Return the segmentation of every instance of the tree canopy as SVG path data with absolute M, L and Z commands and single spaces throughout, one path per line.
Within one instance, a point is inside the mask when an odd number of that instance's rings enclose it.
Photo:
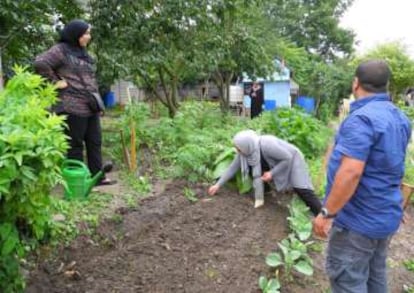
M 360 62 L 365 60 L 374 59 L 381 59 L 386 61 L 390 67 L 392 74 L 389 89 L 391 94 L 395 97 L 404 92 L 409 87 L 414 86 L 414 60 L 410 58 L 406 47 L 402 43 L 398 42 L 382 43 L 365 54 L 355 59 L 353 63 L 356 66 Z
M 10 0 L 2 0 L 0 12 L 0 88 L 3 86 L 2 79 L 4 73 L 9 76 L 15 63 L 29 65 L 35 56 L 53 43 L 56 33 L 54 26 L 55 21 L 60 15 L 65 21 L 82 15 L 81 5 L 77 1 L 61 0 L 18 1 Z
M 333 111 L 338 101 L 349 93 L 349 86 L 353 71 L 352 65 L 354 38 L 354 33 L 339 26 L 340 18 L 353 0 L 254 0 L 250 1 L 240 0 L 215 1 L 209 0 L 144 0 L 140 1 L 96 0 L 74 2 L 66 0 L 16 1 L 3 0 L 0 15 L 0 56 L 4 71 L 8 73 L 14 63 L 29 64 L 38 53 L 52 45 L 57 33 L 53 29 L 53 23 L 60 14 L 65 22 L 74 18 L 86 18 L 93 26 L 93 39 L 90 50 L 97 58 L 98 75 L 100 84 L 108 88 L 116 80 L 122 78 L 131 80 L 168 108 L 171 116 L 175 115 L 180 103 L 178 95 L 179 86 L 190 83 L 194 84 L 211 80 L 219 87 L 222 110 L 227 111 L 229 104 L 229 85 L 244 73 L 254 78 L 267 76 L 274 68 L 273 61 L 276 57 L 289 67 L 303 94 L 316 97 L 319 105 L 326 105 Z M 362 58 L 385 58 L 394 70 L 391 90 L 395 93 L 400 92 L 409 85 L 413 72 L 412 61 L 400 45 L 387 45 L 371 52 Z

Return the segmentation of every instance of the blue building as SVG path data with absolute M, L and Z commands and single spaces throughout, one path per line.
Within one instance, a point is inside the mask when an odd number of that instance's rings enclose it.
M 291 107 L 291 102 L 292 96 L 296 96 L 298 94 L 299 88 L 297 84 L 292 80 L 290 78 L 290 70 L 282 63 L 276 59 L 274 61 L 275 70 L 271 76 L 263 78 L 264 77 L 259 77 L 255 79 L 255 82 L 259 83 L 263 89 L 263 93 L 265 104 L 265 110 L 272 110 L 278 107 Z M 248 76 L 244 73 L 243 80 L 243 85 L 245 93 L 249 92 L 250 87 L 252 86 L 253 80 Z

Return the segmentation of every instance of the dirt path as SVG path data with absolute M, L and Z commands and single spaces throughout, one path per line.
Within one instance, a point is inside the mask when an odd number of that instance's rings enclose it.
M 184 182 L 174 182 L 166 186 L 161 194 L 143 200 L 137 210 L 118 209 L 120 217 L 103 223 L 98 229 L 98 237 L 81 236 L 69 247 L 62 251 L 57 259 L 42 263 L 31 273 L 26 292 L 166 292 L 210 293 L 219 292 L 259 292 L 257 283 L 260 275 L 271 275 L 264 261 L 266 255 L 277 248 L 276 243 L 285 237 L 288 233 L 286 220 L 287 210 L 284 206 L 291 197 L 287 195 L 281 195 L 276 198 L 270 196 L 266 198 L 265 208 L 255 210 L 251 198 L 230 192 L 221 192 L 219 196 L 211 198 L 205 196 L 206 186 L 196 186 L 192 188 L 200 199 L 195 203 L 190 203 L 183 195 Z M 402 284 L 414 283 L 414 273 L 406 271 L 400 262 L 408 257 L 414 258 L 413 239 L 414 224 L 410 221 L 393 240 L 391 258 L 391 281 L 392 293 L 401 292 Z M 323 270 L 323 253 L 313 253 L 316 270 L 314 277 L 306 279 L 301 276 L 296 283 L 285 286 L 282 292 L 324 292 L 328 286 Z M 76 262 L 72 270 L 79 272 L 79 276 L 66 276 L 63 271 L 72 271 L 65 266 L 74 261 Z

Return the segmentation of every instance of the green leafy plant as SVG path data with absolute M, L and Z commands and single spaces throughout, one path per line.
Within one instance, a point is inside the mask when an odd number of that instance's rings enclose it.
M 291 229 L 301 241 L 306 241 L 311 236 L 312 232 L 312 224 L 309 218 L 308 213 L 309 209 L 302 201 L 295 197 L 289 205 L 289 210 L 290 216 L 287 218 Z
M 47 242 L 53 246 L 62 244 L 66 245 L 77 236 L 81 232 L 88 234 L 92 234 L 94 230 L 99 224 L 102 217 L 102 213 L 112 199 L 112 195 L 105 193 L 96 193 L 92 192 L 88 197 L 88 201 L 69 201 L 63 200 L 56 196 L 51 196 L 51 204 L 50 211 L 54 219 L 58 214 L 63 220 L 50 219 Z M 127 194 L 123 195 L 123 199 L 127 198 Z M 79 226 L 81 226 L 83 231 L 80 231 Z
M 130 172 L 122 172 L 121 175 L 122 179 L 135 191 L 141 195 L 143 195 L 143 196 L 147 194 L 151 191 L 152 187 L 149 176 L 138 176 L 138 177 L 134 174 Z
M 262 276 L 259 279 L 259 286 L 263 293 L 279 293 L 280 291 L 281 286 L 279 281 L 277 278 L 273 278 L 267 279 L 266 277 Z
M 292 281 L 292 270 L 296 271 L 307 276 L 313 275 L 312 261 L 307 252 L 307 244 L 303 243 L 299 240 L 292 234 L 277 244 L 282 252 L 282 254 L 277 252 L 271 253 L 266 257 L 266 264 L 273 268 L 277 268 L 283 266 L 283 270 L 285 278 L 289 281 Z
M 259 119 L 253 119 L 249 124 L 250 128 L 254 129 L 262 133 L 270 134 L 274 135 L 291 143 L 298 147 L 307 158 L 314 158 L 320 156 L 321 153 L 325 151 L 327 142 L 331 135 L 330 129 L 320 121 L 300 109 L 294 108 L 278 108 L 277 110 L 264 112 Z
M 191 188 L 185 187 L 183 191 L 184 196 L 191 202 L 193 202 L 193 203 L 198 201 L 198 198 L 197 198 L 195 193 Z
M 414 293 L 414 285 L 405 285 L 404 283 L 403 288 L 403 293 Z
M 235 151 L 233 147 L 229 147 L 222 152 L 218 157 L 214 163 L 214 167 L 213 174 L 214 178 L 219 178 L 227 169 L 232 163 L 235 156 Z M 229 185 L 235 185 L 240 194 L 248 193 L 253 188 L 252 180 L 249 176 L 244 182 L 242 179 L 241 171 L 238 171 L 235 176 L 235 180 L 231 181 Z
M 414 272 L 414 259 L 412 259 L 404 261 L 404 266 L 405 266 L 407 270 Z
M 0 249 L 2 256 L 0 262 L 0 291 L 4 292 L 21 291 L 24 284 L 18 276 L 19 259 L 24 256 L 21 249 L 23 241 L 39 240 L 44 238 L 50 223 L 51 209 L 50 190 L 57 183 L 62 181 L 60 174 L 60 166 L 67 148 L 66 138 L 63 132 L 64 117 L 51 114 L 46 110 L 56 101 L 56 93 L 53 86 L 45 84 L 41 77 L 27 72 L 22 68 L 15 67 L 16 74 L 8 83 L 4 91 L 0 93 L 0 226 Z
M 168 172 L 170 177 L 176 177 L 185 178 L 192 182 L 212 179 L 212 163 L 216 158 L 231 142 L 230 138 L 234 135 L 235 127 L 239 124 L 235 117 L 227 116 L 223 116 L 216 104 L 205 102 L 195 102 L 189 101 L 182 104 L 179 111 L 174 118 L 166 117 L 162 117 L 155 122 L 152 120 L 143 120 L 137 124 L 141 125 L 140 131 L 137 135 L 142 145 L 154 151 L 157 155 L 154 161 L 158 163 L 157 168 L 158 173 L 164 172 L 165 168 L 169 168 L 173 165 L 173 172 Z M 123 119 L 126 128 L 130 119 L 126 113 Z M 131 108 L 138 107 L 142 107 L 138 104 L 130 104 Z
M 411 184 L 409 185 L 414 185 L 414 145 L 412 144 L 410 144 L 407 149 L 406 159 L 405 162 L 405 166 L 404 183 Z

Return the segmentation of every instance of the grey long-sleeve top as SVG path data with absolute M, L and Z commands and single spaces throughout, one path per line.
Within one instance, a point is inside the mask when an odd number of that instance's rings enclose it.
M 314 189 L 309 175 L 307 165 L 301 151 L 295 146 L 272 135 L 262 135 L 260 139 L 261 154 L 270 167 L 273 181 L 277 191 L 281 191 L 293 188 L 310 189 Z M 237 155 L 229 167 L 220 178 L 217 183 L 221 187 L 237 173 L 241 166 L 240 161 L 240 154 Z M 263 183 L 260 177 L 254 176 L 253 181 L 253 185 L 255 189 L 255 195 L 256 199 L 263 198 Z
M 313 186 L 309 174 L 307 165 L 302 153 L 297 147 L 283 140 L 271 135 L 263 135 L 261 138 L 261 147 L 263 158 L 268 164 L 271 169 L 272 177 L 278 191 L 294 188 L 309 189 L 313 190 Z
M 235 158 L 231 164 L 228 168 L 223 174 L 220 178 L 217 183 L 220 187 L 224 185 L 227 181 L 234 177 L 238 170 L 240 170 L 241 166 L 240 158 L 240 154 L 237 154 Z M 253 170 L 253 185 L 255 193 L 255 199 L 263 199 L 264 197 L 264 191 L 263 182 L 261 179 L 261 170 Z

